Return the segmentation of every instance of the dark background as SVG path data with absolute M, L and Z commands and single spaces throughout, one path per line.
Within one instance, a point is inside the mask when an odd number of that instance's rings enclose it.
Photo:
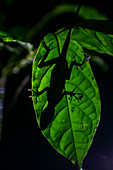
M 32 65 L 30 65 L 20 71 L 18 75 L 17 74 L 11 75 L 7 78 L 6 89 L 6 96 L 4 102 L 4 114 L 3 127 L 2 140 L 0 148 L 0 169 L 3 170 L 63 170 L 61 169 L 70 170 L 75 170 L 75 166 L 68 160 L 54 150 L 41 133 L 36 121 L 35 115 L 33 107 L 32 100 L 28 96 L 30 95 L 27 89 L 31 88 L 31 81 L 30 79 L 21 92 L 16 102 L 11 109 L 7 113 L 7 109 L 11 100 L 14 95 L 17 88 L 23 79 L 28 75 L 31 77 Z M 109 67 L 108 72 L 103 72 L 100 67 L 91 62 L 92 68 L 97 81 L 99 87 L 102 105 L 101 116 L 101 121 L 94 139 L 92 144 L 84 161 L 83 166 L 84 170 L 113 170 L 113 110 L 113 103 L 112 105 L 113 91 L 112 89 L 113 85 L 113 57 L 106 55 L 102 55 Z M 33 1 L 23 0 L 1 0 L 0 9 L 0 29 L 10 32 L 16 36 L 17 35 L 23 38 L 26 37 L 27 33 L 37 24 L 40 19 L 56 5 L 62 3 L 76 3 L 75 0 L 66 1 L 54 0 L 43 0 L 39 1 L 31 0 Z M 83 4 L 95 6 L 99 11 L 105 13 L 110 20 L 113 20 L 112 1 L 109 0 L 105 1 L 100 0 L 96 1 L 90 1 L 86 0 Z M 30 42 L 34 44 L 35 47 L 38 47 L 39 41 L 42 36 L 51 31 L 49 30 L 55 29 L 56 25 L 60 27 L 60 24 L 68 22 L 68 15 L 61 17 L 50 23 L 43 32 L 42 35 L 38 35 L 31 40 Z M 6 51 L 1 54 L 5 54 L 4 58 L 7 53 Z

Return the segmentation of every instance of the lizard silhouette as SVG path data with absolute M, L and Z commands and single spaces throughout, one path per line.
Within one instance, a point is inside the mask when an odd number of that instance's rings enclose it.
M 60 102 L 64 95 L 70 95 L 72 99 L 72 96 L 75 96 L 76 99 L 80 101 L 83 96 L 83 94 L 78 93 L 74 93 L 74 90 L 69 92 L 70 91 L 64 91 L 65 85 L 65 80 L 69 80 L 70 79 L 70 75 L 73 67 L 73 65 L 80 66 L 81 66 L 84 64 L 85 60 L 81 63 L 77 63 L 76 61 L 72 61 L 72 62 L 69 69 L 68 67 L 68 63 L 66 59 L 66 56 L 69 45 L 72 32 L 72 29 L 70 28 L 63 46 L 61 53 L 60 52 L 59 44 L 58 39 L 56 34 L 54 34 L 55 38 L 57 42 L 59 57 L 55 58 L 45 62 L 47 55 L 44 57 L 38 66 L 40 68 L 44 67 L 51 64 L 55 64 L 55 65 L 51 73 L 50 83 L 50 87 L 47 87 L 45 88 L 41 91 L 33 94 L 38 96 L 47 91 L 47 96 L 48 104 L 46 108 L 42 111 L 40 119 L 40 124 L 41 130 L 42 130 L 46 129 L 51 122 L 51 121 L 54 117 L 54 113 L 56 105 Z M 49 53 L 52 42 L 49 47 L 47 46 L 45 42 L 42 43 L 47 51 L 47 54 Z M 80 95 L 80 98 L 76 97 L 76 95 Z
M 45 62 L 44 61 L 47 57 L 47 56 L 43 58 L 43 59 L 39 65 L 37 66 L 40 68 L 41 68 L 50 64 L 55 64 L 55 65 L 51 73 L 50 83 L 50 87 L 47 87 L 45 88 L 41 91 L 36 94 L 39 95 L 40 95 L 46 91 L 47 91 L 48 106 L 42 111 L 40 119 L 40 126 L 43 131 L 49 125 L 51 121 L 54 117 L 55 106 L 60 102 L 64 95 L 70 95 L 71 97 L 74 96 L 77 100 L 81 100 L 81 99 L 83 95 L 79 93 L 75 93 L 73 92 L 75 89 L 74 90 L 69 92 L 70 91 L 64 91 L 65 85 L 65 80 L 69 80 L 70 79 L 70 75 L 73 67 L 73 65 L 80 66 L 82 66 L 85 61 L 85 60 L 81 63 L 77 63 L 76 61 L 72 61 L 72 62 L 69 69 L 68 67 L 68 63 L 66 59 L 66 56 L 69 44 L 72 31 L 72 29 L 69 29 L 69 31 L 67 37 L 63 46 L 63 48 L 61 54 L 60 54 L 60 50 L 58 45 L 58 49 L 60 56 L 59 57 L 49 61 Z M 54 33 L 57 43 L 59 45 L 57 36 Z M 80 95 L 79 99 L 78 97 L 77 99 L 76 95 Z M 47 50 L 50 47 L 46 47 Z

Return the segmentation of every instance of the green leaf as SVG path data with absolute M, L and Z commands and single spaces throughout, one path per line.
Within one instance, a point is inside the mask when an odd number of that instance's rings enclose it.
M 43 90 L 50 87 L 50 83 L 55 83 L 51 81 L 54 67 L 59 63 L 54 64 L 53 61 L 57 59 L 59 62 L 62 61 L 60 55 L 64 47 L 64 44 L 67 39 L 67 37 L 69 30 L 64 31 L 60 30 L 55 35 L 51 33 L 47 35 L 41 43 L 35 58 L 33 62 L 33 75 L 32 80 L 33 98 L 34 108 L 36 113 L 38 125 L 41 126 L 41 120 L 42 116 L 46 116 L 44 118 L 45 128 L 41 131 L 47 139 L 56 150 L 74 163 L 78 162 L 80 169 L 82 166 L 82 162 L 87 153 L 88 150 L 91 144 L 99 122 L 100 118 L 100 102 L 99 93 L 96 81 L 92 72 L 89 62 L 85 59 L 84 52 L 81 46 L 75 39 L 75 30 L 73 30 L 69 44 L 67 52 L 65 60 L 67 60 L 68 66 L 68 70 L 71 66 L 71 64 L 74 60 L 79 65 L 73 65 L 72 70 L 70 75 L 70 79 L 65 80 L 64 89 L 63 91 L 59 92 L 60 85 L 62 84 L 62 81 L 56 83 L 55 86 L 56 91 L 50 94 L 53 99 L 53 106 L 50 106 L 48 102 L 49 98 L 48 97 L 48 91 Z M 46 63 L 43 67 L 39 67 L 40 63 L 42 62 L 44 58 L 46 58 L 45 62 L 50 64 L 46 65 Z M 53 80 L 57 79 L 61 73 L 58 71 L 55 78 Z M 58 96 L 63 96 L 57 102 Z M 62 95 L 63 93 L 68 92 L 68 94 Z M 71 93 L 76 95 L 71 95 Z
M 28 42 L 24 42 L 20 40 L 18 40 L 18 39 L 11 36 L 7 33 L 3 31 L 0 31 L 0 50 L 3 50 L 4 48 L 8 50 L 9 52 L 10 50 L 11 57 L 10 55 L 7 57 L 6 58 L 5 64 L 3 63 L 2 62 L 2 57 L 1 60 L 0 66 L 1 74 L 3 77 L 6 77 L 12 74 L 18 73 L 22 68 L 27 66 L 27 65 L 31 64 L 34 57 L 36 53 L 37 48 L 36 50 L 33 50 L 33 45 Z
M 86 5 L 88 6 L 83 5 L 82 6 L 79 12 L 79 16 L 85 19 L 85 20 L 90 19 L 104 20 L 107 20 L 108 19 L 105 14 L 101 13 L 95 8 L 91 6 Z
M 11 36 L 7 33 L 3 31 L 0 30 L 0 39 L 4 42 L 13 42 L 18 41 L 20 40 L 16 40 Z
M 24 42 L 18 39 L 11 36 L 7 33 L 3 31 L 0 30 L 0 47 L 4 47 L 8 49 L 13 52 L 14 51 L 12 47 L 8 46 L 7 48 L 6 44 L 9 43 L 17 43 L 26 49 L 30 52 L 32 51 L 33 47 L 33 45 L 27 42 Z
M 83 5 L 82 6 L 79 12 L 79 16 L 85 19 L 96 19 L 101 20 L 105 20 L 109 19 L 105 16 L 105 14 L 100 13 L 97 9 L 91 6 L 87 6 Z M 55 15 L 59 15 L 63 13 L 73 13 L 75 14 L 76 9 L 77 11 L 78 5 L 72 4 L 64 4 L 62 5 L 63 4 L 56 6 L 52 13 L 55 17 Z M 52 17 L 54 16 L 49 15 L 47 16 L 49 17 L 51 16 Z
M 79 27 L 75 27 L 73 31 L 73 35 L 72 39 L 76 41 L 84 48 L 88 50 L 93 50 L 100 53 L 104 53 L 108 54 L 113 55 L 113 36 L 109 34 L 105 34 L 101 32 L 96 31 L 89 29 Z

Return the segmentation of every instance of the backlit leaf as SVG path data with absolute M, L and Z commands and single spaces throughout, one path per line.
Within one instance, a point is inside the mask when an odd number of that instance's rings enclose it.
M 51 144 L 58 152 L 66 157 L 74 163 L 78 162 L 80 169 L 82 166 L 82 162 L 91 144 L 99 122 L 100 118 L 100 102 L 99 93 L 96 81 L 92 72 L 89 62 L 85 58 L 84 52 L 78 38 L 75 41 L 75 30 L 73 30 L 70 41 L 66 56 L 65 60 L 67 60 L 69 70 L 72 62 L 75 61 L 79 64 L 77 65 L 73 65 L 72 70 L 70 75 L 70 79 L 66 80 L 65 81 L 64 87 L 63 91 L 59 92 L 60 84 L 62 84 L 62 80 L 58 81 L 55 85 L 56 91 L 50 94 L 48 90 L 50 87 L 50 83 L 54 83 L 54 81 L 60 77 L 60 73 L 58 70 L 53 81 L 51 76 L 54 68 L 59 63 L 52 63 L 56 59 L 62 61 L 60 55 L 64 46 L 69 30 L 64 31 L 58 31 L 55 35 L 51 33 L 47 35 L 41 43 L 39 47 L 38 51 L 33 63 L 33 76 L 32 80 L 33 98 L 34 107 L 36 114 L 38 123 L 41 128 L 44 135 Z M 45 64 L 41 69 L 39 66 L 42 61 L 46 57 L 45 63 L 50 63 L 47 65 Z M 51 107 L 48 103 L 49 97 L 53 96 L 53 102 Z M 66 92 L 72 92 L 75 96 L 70 93 L 63 95 L 61 95 Z M 38 94 L 43 90 L 43 93 Z M 59 101 L 57 100 L 59 95 Z M 41 120 L 43 116 L 43 121 Z
M 88 50 L 93 50 L 100 53 L 104 53 L 108 54 L 113 55 L 113 36 L 109 34 L 105 34 L 101 32 L 96 31 L 89 29 L 79 27 L 75 27 L 73 31 L 73 35 L 72 39 L 76 41 L 84 48 Z

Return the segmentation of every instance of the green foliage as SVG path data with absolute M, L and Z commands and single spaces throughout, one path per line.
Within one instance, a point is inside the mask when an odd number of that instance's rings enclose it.
M 33 77 L 32 81 L 33 97 L 33 101 L 38 123 L 41 128 L 44 135 L 57 151 L 69 159 L 74 163 L 78 162 L 80 169 L 82 166 L 82 162 L 91 144 L 100 119 L 100 101 L 98 88 L 88 60 L 85 60 L 85 51 L 95 51 L 99 53 L 105 53 L 113 55 L 113 41 L 112 30 L 107 26 L 113 27 L 113 23 L 108 21 L 86 20 L 79 23 L 74 27 L 71 36 L 69 40 L 69 48 L 66 44 L 69 30 L 62 29 L 58 31 L 54 34 L 48 34 L 43 40 L 40 45 L 37 53 L 33 63 Z M 61 64 L 63 61 L 61 58 L 62 52 L 64 48 L 66 54 L 65 59 L 68 64 L 68 71 L 74 61 L 75 63 L 71 70 L 70 76 L 69 80 L 65 79 L 64 86 L 64 90 L 59 90 L 60 86 L 59 84 L 62 84 L 63 78 L 59 78 L 61 73 L 60 68 L 66 67 Z M 54 64 L 55 59 L 59 60 L 59 66 L 59 70 L 57 69 L 54 79 L 52 77 L 54 71 L 55 65 L 58 65 L 58 61 Z M 38 66 L 45 60 L 45 62 L 42 67 Z M 52 82 L 56 88 L 51 89 Z M 50 102 L 50 96 L 52 96 L 53 102 Z M 63 97 L 57 97 L 58 95 Z M 96 25 L 96 27 L 93 26 Z M 65 93 L 65 95 L 62 94 Z
M 33 45 L 29 43 L 24 42 L 18 39 L 11 36 L 7 33 L 3 31 L 0 31 L 0 48 L 1 46 L 2 48 L 4 43 L 4 47 L 7 43 L 17 43 L 24 47 L 25 48 L 29 51 L 31 51 L 33 47 Z
M 90 51 L 93 50 L 100 53 L 104 53 L 108 54 L 113 55 L 113 37 L 111 35 L 102 33 L 103 32 L 99 32 L 92 30 L 84 28 L 79 27 L 74 29 L 74 34 L 73 39 L 77 41 L 82 47 Z
M 80 169 L 82 166 L 82 162 L 87 153 L 92 142 L 100 119 L 100 100 L 98 87 L 89 62 L 87 58 L 88 54 L 92 55 L 92 51 L 100 53 L 105 53 L 113 56 L 113 22 L 104 20 L 108 18 L 104 15 L 99 13 L 95 8 L 87 6 L 82 6 L 79 15 L 80 19 L 91 19 L 89 20 L 84 20 L 77 23 L 73 29 L 72 35 L 70 36 L 69 47 L 65 46 L 69 30 L 63 29 L 59 30 L 53 34 L 48 34 L 42 41 L 38 49 L 38 51 L 33 62 L 33 76 L 32 81 L 33 97 L 33 101 L 38 123 L 41 128 L 43 134 L 55 149 L 74 163 L 78 162 Z M 1 52 L 4 48 L 12 53 L 5 66 L 0 60 L 1 77 L 5 78 L 12 73 L 18 73 L 20 69 L 31 64 L 37 49 L 33 50 L 33 45 L 22 41 L 0 30 L 0 50 Z M 40 37 L 39 35 L 48 23 L 61 16 L 63 14 L 74 14 L 77 8 L 77 5 L 71 4 L 56 5 L 51 11 L 42 15 L 43 16 L 33 28 L 26 31 L 27 25 L 25 28 L 21 26 L 24 31 L 20 30 L 20 35 L 30 41 L 38 35 L 38 41 L 40 41 Z M 61 63 L 65 60 L 68 64 L 67 68 L 70 74 L 70 78 L 65 78 L 65 82 L 59 78 L 61 74 L 61 67 L 63 67 L 67 75 L 67 71 Z M 16 34 L 17 28 L 20 26 L 16 26 L 9 31 Z M 56 66 L 59 66 L 55 74 L 54 80 L 52 79 L 52 75 Z M 64 60 L 61 59 L 63 48 L 66 54 Z M 40 65 L 45 58 L 45 63 L 41 68 Z M 55 88 L 51 89 L 50 84 L 54 84 Z M 63 91 L 60 86 L 62 83 L 64 86 Z M 8 7 L 14 1 L 10 0 Z M 5 87 L 5 81 L 1 87 Z M 3 14 L 2 17 L 2 24 L 4 19 Z M 0 121 L 0 131 L 2 129 Z M 28 52 L 23 53 L 24 50 Z M 24 32 L 24 36 L 21 33 Z M 103 62 L 102 58 L 100 62 Z
M 1 73 L 3 77 L 10 75 L 10 74 L 19 72 L 20 69 L 24 67 L 25 67 L 31 63 L 36 52 L 36 50 L 33 51 L 33 46 L 32 44 L 28 42 L 24 42 L 20 40 L 19 39 L 9 35 L 9 34 L 3 31 L 0 31 L 0 50 L 2 51 L 4 49 L 8 50 L 12 54 L 13 54 L 9 59 L 7 64 L 4 68 L 1 62 L 1 66 L 0 69 L 2 70 Z M 24 58 L 20 57 L 16 57 L 19 56 L 24 50 L 27 51 L 27 54 Z
M 79 16 L 86 20 L 89 19 L 102 20 L 107 20 L 108 19 L 105 15 L 105 14 L 100 13 L 97 9 L 92 6 L 82 5 L 81 10 L 80 8 Z
M 5 42 L 9 42 L 20 41 L 18 40 L 14 40 L 14 38 L 8 35 L 9 34 L 3 31 L 0 31 L 0 39 Z
M 67 37 L 68 30 L 62 31 L 58 31 L 55 35 L 57 36 L 58 42 L 56 40 L 54 34 L 48 34 L 41 43 L 39 47 L 38 51 L 33 63 L 33 78 L 32 82 L 33 96 L 34 107 L 36 112 L 37 120 L 40 126 L 42 114 L 45 112 L 45 119 L 43 123 L 49 122 L 48 124 L 42 132 L 44 135 L 57 151 L 69 159 L 74 163 L 77 161 L 80 167 L 85 156 L 90 146 L 100 119 L 100 102 L 98 88 L 93 74 L 89 63 L 87 60 L 83 63 L 85 59 L 84 52 L 81 45 L 79 43 L 78 39 L 81 38 L 81 35 L 75 39 L 76 35 L 76 28 L 74 28 L 72 33 L 70 42 L 69 43 L 69 47 L 67 51 L 66 58 L 68 65 L 68 70 L 70 67 L 72 62 L 75 61 L 79 64 L 73 66 L 69 80 L 65 80 L 64 90 L 58 95 L 59 89 L 59 84 L 63 84 L 60 80 L 56 85 L 56 90 L 50 95 L 54 95 L 53 100 L 57 100 L 57 96 L 62 94 L 65 90 L 67 92 L 73 92 L 74 96 L 69 93 L 65 94 L 54 106 L 54 108 L 49 107 L 48 95 L 48 91 L 43 90 L 50 86 L 51 82 L 51 78 L 52 72 L 56 64 L 51 64 L 52 59 L 58 58 L 60 62 L 62 50 Z M 46 58 L 46 62 L 50 62 L 50 65 L 46 65 L 42 68 L 38 67 L 45 56 Z M 56 79 L 58 79 L 60 73 L 59 70 L 56 74 Z M 59 54 L 58 45 L 60 49 L 60 53 Z M 39 94 L 42 90 L 44 93 Z M 43 42 L 47 45 L 45 46 Z M 49 50 L 46 48 L 49 47 Z

